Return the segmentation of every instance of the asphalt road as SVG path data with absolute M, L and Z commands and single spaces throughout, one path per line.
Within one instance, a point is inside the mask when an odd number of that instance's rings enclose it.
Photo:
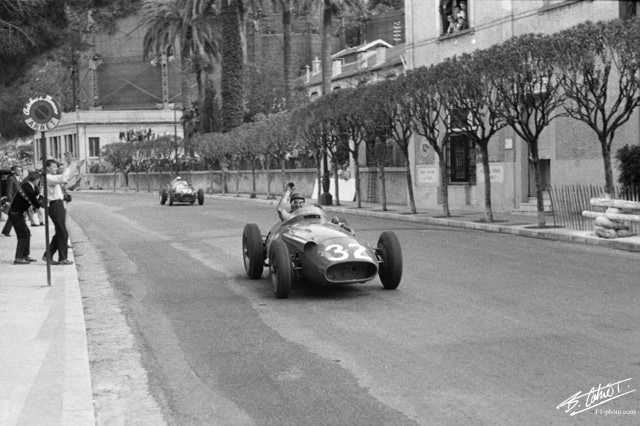
M 402 243 L 405 267 L 402 283 L 396 291 L 385 291 L 377 279 L 364 285 L 323 288 L 294 286 L 289 299 L 276 300 L 267 279 L 252 281 L 244 276 L 241 252 L 241 234 L 245 223 L 257 223 L 265 234 L 277 219 L 275 207 L 238 200 L 207 198 L 204 205 L 161 206 L 155 193 L 117 194 L 106 192 L 76 194 L 69 212 L 95 250 L 117 297 L 114 308 L 122 312 L 136 341 L 151 393 L 168 424 L 274 425 L 619 424 L 640 424 L 640 349 L 639 314 L 640 255 L 580 245 L 353 216 L 347 219 L 360 236 L 374 244 L 382 230 L 394 230 Z M 93 268 L 81 254 L 77 259 L 80 271 Z

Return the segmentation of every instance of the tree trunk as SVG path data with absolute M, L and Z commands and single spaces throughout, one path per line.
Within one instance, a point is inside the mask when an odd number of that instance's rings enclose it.
M 316 158 L 316 168 L 318 184 L 318 188 L 317 199 L 318 203 L 320 203 L 322 192 L 322 176 L 321 159 Z
M 443 215 L 446 217 L 450 217 L 450 212 L 448 200 L 448 179 L 446 165 L 446 159 L 443 152 L 439 151 L 438 153 L 437 151 L 439 164 L 440 174 L 440 190 L 442 199 L 443 209 Z
M 532 160 L 534 167 L 534 172 L 536 189 L 537 205 L 537 215 L 538 227 L 543 228 L 546 226 L 544 207 L 543 191 L 540 172 L 540 165 L 538 149 L 538 145 L 537 141 L 529 142 L 529 147 Z
M 480 147 L 482 160 L 483 170 L 483 175 L 485 187 L 484 189 L 485 207 L 485 221 L 489 223 L 493 222 L 493 218 L 491 198 L 491 189 L 490 170 L 489 166 L 488 145 L 488 141 L 478 142 L 478 144 Z
M 270 162 L 268 158 L 266 160 L 266 167 L 267 187 L 267 199 L 271 199 L 272 197 L 270 189 L 271 181 L 270 166 Z
M 222 98 L 223 132 L 227 132 L 236 127 L 242 124 L 244 115 L 243 70 L 243 53 L 240 29 L 240 24 L 241 20 L 239 14 L 238 0 L 225 0 L 221 12 L 222 30 Z
M 280 161 L 281 163 L 281 174 L 282 188 L 283 192 L 286 188 L 286 159 L 285 155 L 281 155 Z
M 332 2 L 324 1 L 323 20 L 323 34 L 321 46 L 321 56 L 322 78 L 322 95 L 328 95 L 331 91 L 331 76 L 332 71 L 331 52 L 332 26 L 332 12 L 330 4 Z
M 292 30 L 291 17 L 291 7 L 288 0 L 283 3 L 283 12 L 282 16 L 283 28 L 283 61 L 284 81 L 284 85 L 286 104 L 286 109 L 290 111 L 292 107 L 291 102 L 292 95 L 291 92 L 291 76 L 292 58 L 291 35 Z
M 240 168 L 238 164 L 236 171 L 236 189 L 235 193 L 236 197 L 239 197 L 239 191 L 240 173 Z
M 611 162 L 611 156 L 610 145 L 606 139 L 608 138 L 604 136 L 600 136 L 600 140 L 602 156 L 604 164 L 605 184 L 605 191 L 612 199 L 614 196 L 614 187 L 613 174 Z
M 409 202 L 412 215 L 417 213 L 413 189 L 412 178 L 408 149 L 406 147 L 402 149 L 406 162 L 406 176 L 408 188 L 409 198 Z
M 381 184 L 381 191 L 382 211 L 387 211 L 386 187 L 385 172 L 385 168 L 383 163 L 380 163 L 379 165 Z
M 336 206 L 340 206 L 339 187 L 339 183 L 338 168 L 337 163 L 336 161 L 332 161 L 333 165 L 332 169 L 333 169 L 334 176 L 335 198 L 335 202 Z
M 361 200 L 361 192 L 360 171 L 358 161 L 356 157 L 354 157 L 354 165 L 353 165 L 355 181 L 356 202 L 357 208 L 361 208 L 362 207 Z
M 252 192 L 255 197 L 256 191 L 256 172 L 255 161 L 251 161 L 252 175 Z

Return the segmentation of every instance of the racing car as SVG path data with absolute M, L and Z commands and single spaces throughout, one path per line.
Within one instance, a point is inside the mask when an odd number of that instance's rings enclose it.
M 395 289 L 399 286 L 402 275 L 403 261 L 400 243 L 395 233 L 391 231 L 382 232 L 375 248 L 360 240 L 344 220 L 337 217 L 330 219 L 324 210 L 316 206 L 306 206 L 292 212 L 293 217 L 283 222 L 276 223 L 264 238 L 257 224 L 247 224 L 244 228 L 242 239 L 243 260 L 246 274 L 251 279 L 260 279 L 265 266 L 269 268 L 271 281 L 276 298 L 288 298 L 293 279 L 325 285 L 334 285 L 360 283 L 370 281 L 378 275 L 382 284 L 385 289 Z
M 203 205 L 204 201 L 204 189 L 199 189 L 196 191 L 194 187 L 185 180 L 178 176 L 166 187 L 160 190 L 160 204 L 164 205 L 168 199 L 170 207 L 175 203 L 187 203 L 194 204 L 197 199 L 199 205 Z

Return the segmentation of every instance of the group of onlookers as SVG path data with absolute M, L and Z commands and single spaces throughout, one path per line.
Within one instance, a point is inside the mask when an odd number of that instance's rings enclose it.
M 443 33 L 450 34 L 467 29 L 468 29 L 468 25 L 467 6 L 465 1 L 457 0 L 441 0 L 440 7 L 440 12 L 442 16 L 443 26 Z
M 31 233 L 27 225 L 27 218 L 33 226 L 40 226 L 46 224 L 43 212 L 44 202 L 44 190 L 41 186 L 42 171 L 37 170 L 31 171 L 23 178 L 23 169 L 19 164 L 11 167 L 11 174 L 7 179 L 5 204 L 3 208 L 7 214 L 6 222 L 1 232 L 2 236 L 9 237 L 12 228 L 16 231 L 17 243 L 14 264 L 26 265 L 36 261 L 30 254 L 30 241 Z M 52 159 L 46 161 L 46 170 L 48 213 L 55 228 L 55 232 L 49 244 L 48 251 L 51 256 L 51 264 L 67 265 L 74 263 L 67 259 L 68 251 L 68 233 L 66 227 L 66 211 L 64 205 L 65 200 L 69 201 L 70 197 L 65 194 L 64 186 L 78 172 L 84 161 L 79 162 L 76 167 L 72 168 L 69 154 L 65 154 L 65 168 L 59 170 L 59 163 Z M 55 252 L 59 253 L 57 262 L 52 259 Z M 47 250 L 42 259 L 47 261 Z

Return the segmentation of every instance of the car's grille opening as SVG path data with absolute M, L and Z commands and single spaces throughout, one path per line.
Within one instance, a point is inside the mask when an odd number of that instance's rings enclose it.
M 326 277 L 327 281 L 335 283 L 345 282 L 357 282 L 366 281 L 373 278 L 377 272 L 377 268 L 374 264 L 367 262 L 346 262 L 333 265 L 328 268 L 326 272 Z

